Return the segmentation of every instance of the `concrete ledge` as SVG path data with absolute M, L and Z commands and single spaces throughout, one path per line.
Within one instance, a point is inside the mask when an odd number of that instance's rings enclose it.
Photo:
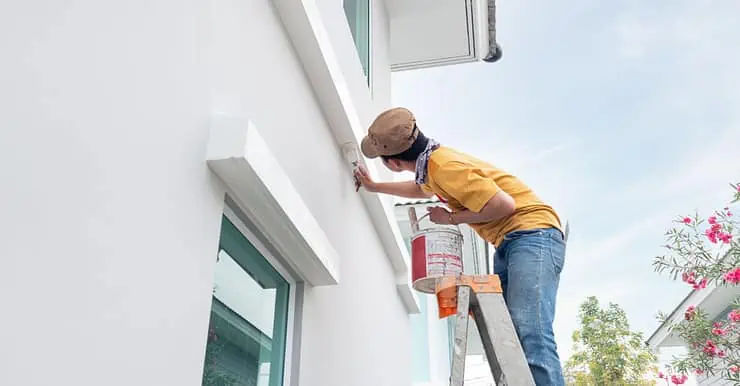
M 403 273 L 396 276 L 396 285 L 399 296 L 406 307 L 408 314 L 420 314 L 420 300 L 417 293 L 412 289 L 410 282 L 410 273 Z
M 337 253 L 286 174 L 281 168 L 253 123 L 247 119 L 223 116 L 215 116 L 211 123 L 207 160 L 208 167 L 224 182 L 235 200 L 263 235 L 302 278 L 313 286 L 332 285 L 339 283 L 339 258 Z

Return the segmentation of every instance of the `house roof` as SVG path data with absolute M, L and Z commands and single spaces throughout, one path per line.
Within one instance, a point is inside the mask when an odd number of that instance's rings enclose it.
M 718 284 L 720 285 L 712 285 L 700 290 L 692 290 L 671 312 L 664 323 L 661 323 L 648 339 L 646 343 L 653 348 L 679 346 L 684 345 L 683 341 L 672 333 L 672 325 L 677 322 L 683 319 L 682 314 L 688 306 L 692 305 L 706 312 L 707 316 L 710 320 L 714 320 L 719 317 L 724 317 L 723 314 L 738 296 L 740 296 L 740 287 Z
M 740 296 L 740 287 L 729 287 L 721 285 L 712 285 L 704 289 L 699 290 L 695 289 L 691 290 L 677 305 L 668 316 L 665 321 L 661 323 L 645 342 L 654 349 L 661 346 L 675 346 L 678 341 L 671 331 L 672 324 L 681 319 L 680 314 L 684 312 L 689 305 L 692 305 L 703 309 L 708 315 L 712 319 L 718 316 L 736 297 Z M 729 251 L 719 260 L 723 261 L 729 257 Z
M 663 321 L 649 337 L 646 342 L 649 346 L 654 347 L 660 346 L 663 341 L 668 338 L 669 333 L 670 332 L 666 330 L 670 327 L 670 323 L 675 320 L 678 313 L 686 308 L 684 305 L 688 303 L 692 296 L 696 294 L 697 290 L 692 290 L 683 298 L 667 317 L 665 321 Z M 658 338 L 660 334 L 660 340 Z

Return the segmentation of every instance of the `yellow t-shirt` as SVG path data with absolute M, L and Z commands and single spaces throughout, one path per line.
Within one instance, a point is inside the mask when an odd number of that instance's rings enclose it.
M 424 191 L 436 194 L 446 201 L 449 207 L 454 211 L 467 209 L 478 213 L 492 197 L 501 190 L 507 193 L 514 199 L 516 208 L 513 214 L 494 222 L 475 224 L 469 224 L 481 237 L 498 247 L 505 236 L 512 231 L 554 227 L 562 230 L 559 217 L 553 208 L 541 201 L 533 191 L 516 177 L 483 161 L 446 147 L 441 146 L 432 152 L 429 159 L 427 183 L 420 186 Z

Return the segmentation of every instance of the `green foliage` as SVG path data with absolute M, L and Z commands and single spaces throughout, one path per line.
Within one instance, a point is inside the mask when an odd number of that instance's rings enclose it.
M 631 331 L 626 313 L 616 304 L 612 303 L 602 309 L 596 297 L 590 296 L 582 303 L 579 310 L 580 328 L 572 334 L 573 353 L 564 366 L 566 380 L 567 384 L 581 386 L 614 385 L 654 385 L 655 382 L 646 378 L 657 371 L 657 358 L 645 345 L 642 333 Z

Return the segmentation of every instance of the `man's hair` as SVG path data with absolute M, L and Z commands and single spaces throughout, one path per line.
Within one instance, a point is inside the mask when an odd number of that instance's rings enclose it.
M 410 148 L 398 154 L 389 156 L 380 156 L 385 160 L 396 159 L 404 161 L 408 161 L 415 162 L 427 146 L 429 140 L 420 130 L 416 139 Z

